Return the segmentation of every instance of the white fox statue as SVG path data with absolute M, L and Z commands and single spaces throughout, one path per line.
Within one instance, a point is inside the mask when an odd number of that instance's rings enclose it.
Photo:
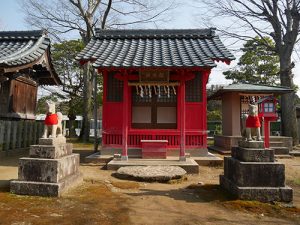
M 51 101 L 46 101 L 47 105 L 47 110 L 46 117 L 44 122 L 45 124 L 44 133 L 42 137 L 44 138 L 48 138 L 49 137 L 54 138 L 63 136 L 62 123 L 63 116 L 61 112 L 59 112 L 55 113 L 55 103 Z M 51 134 L 50 136 L 48 135 Z

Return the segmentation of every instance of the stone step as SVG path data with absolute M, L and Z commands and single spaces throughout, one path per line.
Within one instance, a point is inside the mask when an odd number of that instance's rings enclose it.
M 226 176 L 221 175 L 220 178 L 220 183 L 221 187 L 222 187 L 239 199 L 246 200 L 254 200 L 264 202 L 272 202 L 277 201 L 288 202 L 292 202 L 293 198 L 293 192 L 292 188 L 288 187 L 289 186 L 277 187 L 240 187 L 238 186 L 233 182 L 225 177 Z
M 199 172 L 199 166 L 196 162 L 196 161 L 190 158 L 187 158 L 186 161 L 181 161 L 174 159 L 175 160 L 163 159 L 131 159 L 126 161 L 113 159 L 107 165 L 107 169 L 110 170 L 117 170 L 121 167 L 128 166 L 178 166 L 184 169 L 189 174 L 198 174 Z
M 270 141 L 270 147 L 284 147 L 284 143 L 280 141 Z
M 238 142 L 238 146 L 240 147 L 247 148 L 264 149 L 264 142 L 262 141 L 246 141 L 242 140 Z
M 42 145 L 55 145 L 62 144 L 66 143 L 66 138 L 62 136 L 61 137 L 51 138 L 40 138 L 39 141 L 39 143 L 37 144 Z
M 36 158 L 42 158 L 55 159 L 60 158 L 64 156 L 72 154 L 72 144 L 70 143 L 63 143 L 65 144 L 49 145 L 31 145 L 30 148 L 29 153 L 29 157 Z
M 300 156 L 300 150 L 292 150 L 294 151 L 290 151 L 289 154 L 293 156 Z
M 284 155 L 284 154 L 288 155 L 289 153 L 289 148 L 285 147 L 270 147 L 270 149 L 273 149 L 275 153 L 275 155 Z
M 79 154 L 73 154 L 57 159 L 53 159 L 31 158 L 26 157 L 20 158 L 19 162 L 18 179 L 22 181 L 29 181 L 44 182 L 55 183 L 59 182 L 66 177 L 76 173 L 79 171 L 79 158 L 80 160 Z
M 274 150 L 270 149 L 261 149 L 247 148 L 237 147 L 233 147 L 232 150 L 231 154 L 233 158 L 235 158 L 241 161 L 248 162 L 274 162 Z
M 252 187 L 281 187 L 285 186 L 285 166 L 283 163 L 273 162 L 242 162 L 238 160 L 231 157 L 224 157 L 224 176 L 230 180 L 238 186 L 245 187 L 251 186 Z
M 275 159 L 289 159 L 293 158 L 293 156 L 289 154 L 284 154 L 282 155 L 275 155 Z
M 81 174 L 80 174 L 78 170 L 76 173 L 64 178 L 60 182 L 56 183 L 43 182 L 27 181 L 14 180 L 10 182 L 10 192 L 14 194 L 25 195 L 43 196 L 46 197 L 57 197 L 62 196 L 60 195 L 69 189 L 69 188 L 74 186 L 77 185 L 83 181 L 83 178 Z

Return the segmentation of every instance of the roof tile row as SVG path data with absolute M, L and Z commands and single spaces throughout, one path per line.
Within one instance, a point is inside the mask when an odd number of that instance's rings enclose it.
M 213 60 L 233 60 L 234 56 L 227 50 L 220 40 L 215 34 L 213 29 L 205 29 L 201 30 L 196 30 L 97 30 L 96 37 L 91 40 L 85 48 L 76 58 L 79 60 L 96 60 L 93 65 L 97 68 L 102 67 L 192 67 L 196 66 L 207 67 L 212 67 L 216 66 Z

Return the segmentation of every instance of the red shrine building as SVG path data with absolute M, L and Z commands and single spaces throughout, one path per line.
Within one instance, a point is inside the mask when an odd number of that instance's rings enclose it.
M 115 153 L 121 152 L 123 160 L 131 156 L 136 157 L 144 156 L 143 147 L 147 148 L 147 144 L 158 149 L 165 148 L 167 156 L 177 154 L 183 160 L 187 151 L 192 155 L 207 155 L 207 130 L 206 107 L 207 103 L 206 86 L 212 68 L 216 66 L 215 61 L 221 61 L 228 64 L 235 58 L 225 47 L 215 33 L 215 29 L 190 29 L 188 30 L 96 30 L 96 35 L 77 57 L 82 65 L 89 61 L 103 77 L 103 86 L 102 151 L 110 149 Z

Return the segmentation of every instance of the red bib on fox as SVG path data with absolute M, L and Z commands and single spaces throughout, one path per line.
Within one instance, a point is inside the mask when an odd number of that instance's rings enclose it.
M 58 123 L 58 118 L 57 114 L 47 114 L 47 115 L 44 122 L 46 126 L 47 125 L 57 125 Z

